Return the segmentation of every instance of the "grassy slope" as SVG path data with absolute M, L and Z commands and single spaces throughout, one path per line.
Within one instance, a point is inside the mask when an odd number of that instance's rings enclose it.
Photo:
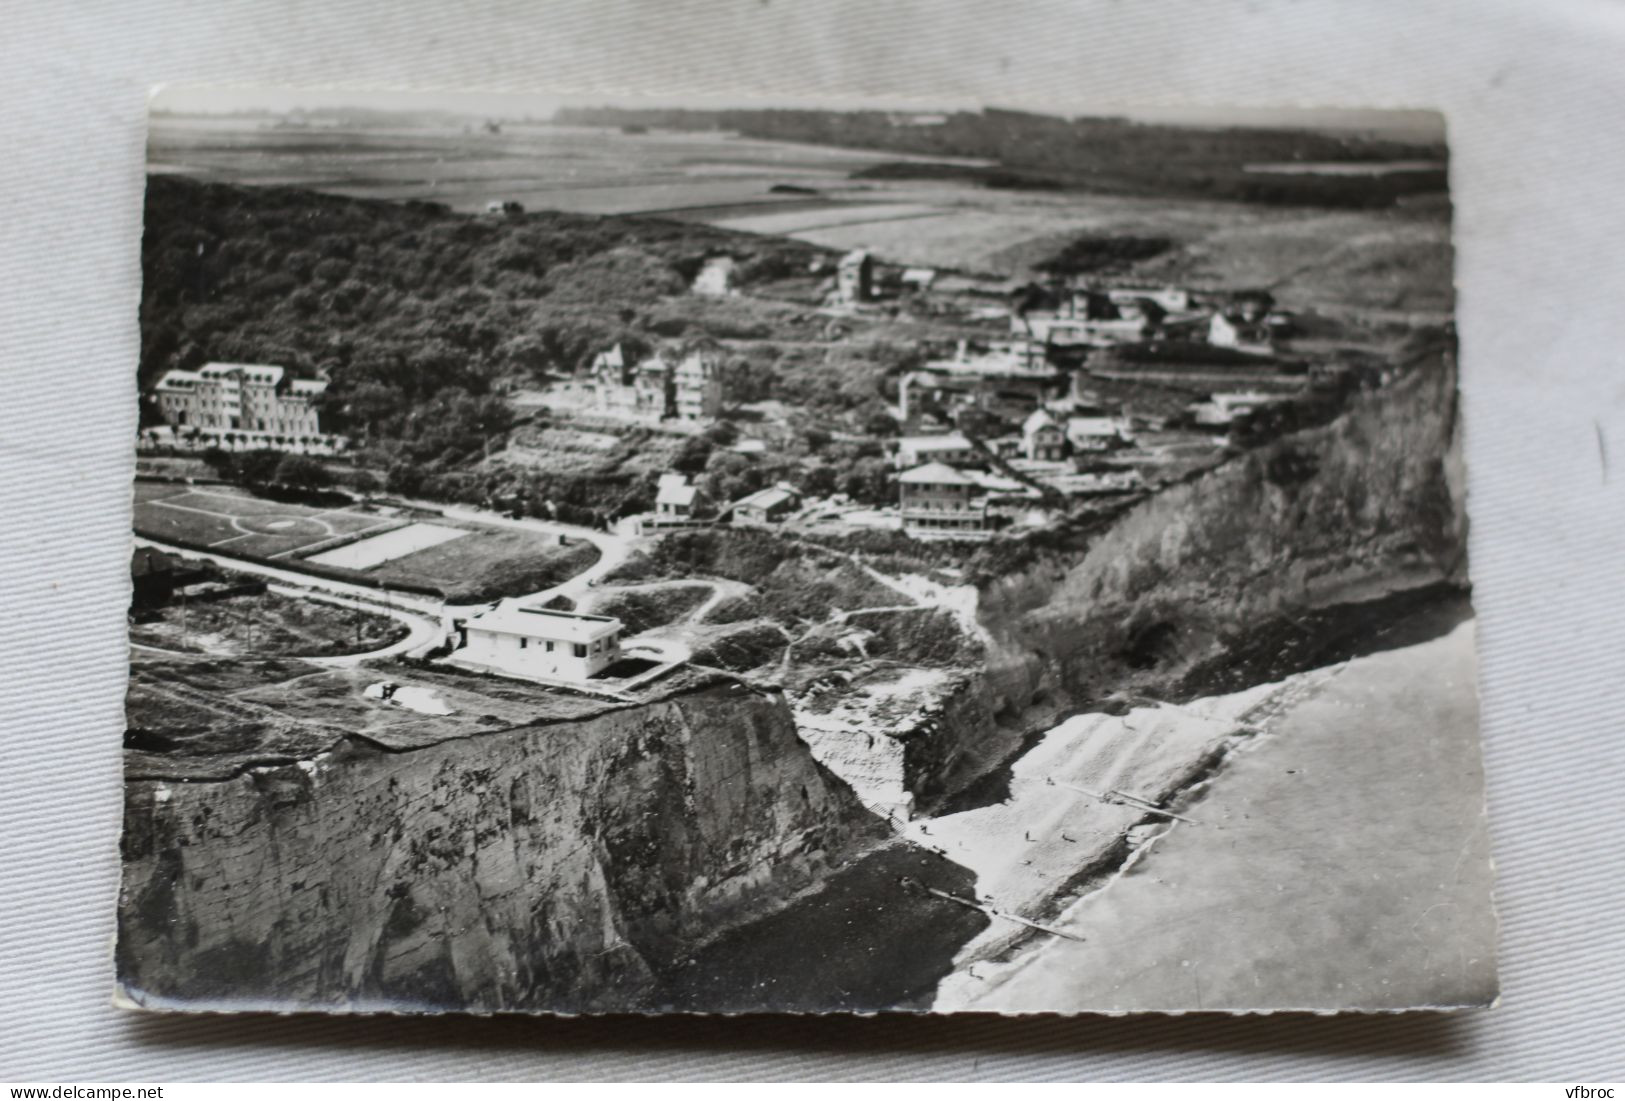
M 481 529 L 472 534 L 392 560 L 368 572 L 387 583 L 409 582 L 441 588 L 452 603 L 470 603 L 526 594 L 558 584 L 592 566 L 600 554 L 592 543 L 574 542 L 562 547 L 534 531 Z

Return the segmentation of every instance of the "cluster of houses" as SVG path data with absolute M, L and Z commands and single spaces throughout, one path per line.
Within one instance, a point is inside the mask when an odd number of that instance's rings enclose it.
M 629 519 L 628 528 L 636 535 L 648 535 L 712 524 L 718 521 L 727 521 L 736 526 L 765 527 L 781 523 L 795 513 L 802 504 L 801 493 L 786 482 L 761 489 L 714 510 L 705 510 L 706 519 L 701 518 L 702 497 L 700 488 L 685 475 L 673 472 L 659 476 L 654 511 Z
M 1051 349 L 1085 349 L 1168 340 L 1200 343 L 1262 356 L 1274 355 L 1294 327 L 1294 317 L 1278 308 L 1268 291 L 1250 290 L 1200 300 L 1186 288 L 1145 286 L 1047 288 L 1029 284 L 1014 291 L 1010 320 L 1011 335 L 1037 342 Z
M 927 360 L 898 379 L 898 411 L 903 433 L 893 446 L 902 528 L 923 538 L 980 538 L 988 532 L 989 503 L 1030 492 L 1037 476 L 1062 493 L 1085 492 L 1086 476 L 1110 470 L 1112 453 L 1132 447 L 1132 424 L 1079 392 L 1080 374 L 1100 367 L 1093 357 L 1137 353 L 1136 347 L 1174 340 L 1269 359 L 1291 324 L 1266 291 L 1206 297 L 1172 286 L 1027 285 L 1008 288 L 1010 339 L 973 351 L 964 341 L 949 355 Z M 294 378 L 283 367 L 212 362 L 196 371 L 172 370 L 161 376 L 151 395 L 152 404 L 175 433 L 216 438 L 230 434 L 250 446 L 332 445 L 319 420 L 325 381 Z M 721 363 L 715 350 L 658 351 L 638 359 L 617 344 L 595 355 L 584 373 L 558 390 L 579 415 L 627 425 L 705 427 L 723 413 Z M 858 308 L 939 285 L 936 271 L 883 265 L 865 248 L 841 256 L 826 287 L 828 306 Z M 662 477 L 653 511 L 636 519 L 636 531 L 656 533 L 700 524 L 697 486 L 675 472 Z M 1221 428 L 1282 395 L 1266 387 L 1213 392 L 1188 406 L 1189 421 L 1200 428 Z M 801 508 L 795 489 L 780 484 L 711 511 L 737 525 L 780 523 Z M 691 289 L 700 295 L 734 295 L 733 258 L 721 255 L 706 260 Z M 1011 490 L 998 467 L 1026 476 L 1029 485 Z
M 667 420 L 696 425 L 710 423 L 722 410 L 722 386 L 718 358 L 708 351 L 694 350 L 674 362 L 657 353 L 634 363 L 618 344 L 594 357 L 588 370 L 586 413 L 629 424 L 657 424 Z
M 869 250 L 860 248 L 844 254 L 836 263 L 833 283 L 825 295 L 825 305 L 842 310 L 861 310 L 865 307 L 928 291 L 936 284 L 939 275 L 935 269 L 920 267 L 905 268 L 881 264 Z
M 919 539 L 986 538 L 991 532 L 991 519 L 1000 505 L 1027 506 L 1042 494 L 1029 484 L 988 470 L 1002 462 L 1029 472 L 1053 467 L 1063 471 L 1097 471 L 1106 455 L 1132 446 L 1126 423 L 1114 417 L 1077 414 L 1078 405 L 1056 400 L 1033 409 L 1022 422 L 1019 435 L 976 441 L 958 431 L 903 437 L 897 441 L 893 459 L 898 469 L 899 505 L 903 530 Z M 1069 479 L 1067 492 L 1117 493 L 1138 487 L 1138 477 L 1126 472 L 1099 476 L 1084 482 Z
M 895 519 L 890 509 L 870 510 L 920 540 L 986 540 L 1019 513 L 1054 506 L 1053 493 L 1121 493 L 1139 488 L 1138 473 L 1117 454 L 1136 447 L 1136 424 L 1079 389 L 1086 363 L 1167 341 L 1224 349 L 1235 358 L 1272 358 L 1293 324 L 1265 291 L 1206 297 L 1168 286 L 1026 286 L 1008 288 L 1008 305 L 988 317 L 999 328 L 1008 316 L 1010 338 L 975 351 L 963 341 L 951 354 L 925 360 L 898 379 L 899 437 L 889 443 L 897 490 Z M 327 381 L 298 378 L 281 366 L 210 362 L 197 370 L 169 370 L 154 385 L 148 401 L 176 436 L 303 450 L 335 449 L 343 440 L 323 432 L 320 409 Z M 624 676 L 623 622 L 611 617 L 508 600 L 451 625 L 454 660 L 509 675 L 582 686 Z M 625 425 L 702 428 L 723 414 L 721 357 L 708 347 L 633 357 L 618 343 L 594 356 L 585 372 L 559 389 L 579 415 Z M 633 532 L 652 535 L 715 523 L 764 528 L 784 523 L 803 511 L 802 495 L 788 483 L 766 486 L 734 501 L 708 503 L 688 475 L 661 475 L 652 511 L 631 521 Z M 882 264 L 869 251 L 858 248 L 841 257 L 817 292 L 833 313 L 873 311 L 886 302 L 943 290 L 958 275 Z M 131 565 L 137 608 L 158 608 L 178 593 L 218 589 L 157 552 L 139 551 Z M 1218 429 L 1280 397 L 1263 387 L 1215 392 L 1189 406 L 1190 422 Z M 734 296 L 735 259 L 721 255 L 706 260 L 691 288 L 696 295 Z M 491 203 L 490 215 L 521 213 L 515 202 Z

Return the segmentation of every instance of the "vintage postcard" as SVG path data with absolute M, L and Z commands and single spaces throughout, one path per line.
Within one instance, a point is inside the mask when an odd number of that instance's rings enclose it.
M 960 106 L 733 104 L 183 87 L 154 98 L 145 205 L 118 1002 L 147 1009 L 536 1013 L 1334 1011 L 1484 1006 L 1496 998 L 1495 927 L 1483 806 L 1453 316 L 1451 216 L 1443 119 L 1422 111 L 1118 112 L 1096 117 Z

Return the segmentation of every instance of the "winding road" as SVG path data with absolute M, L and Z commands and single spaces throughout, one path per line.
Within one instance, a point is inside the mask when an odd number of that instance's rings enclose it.
M 350 667 L 367 660 L 397 656 L 421 657 L 442 641 L 451 619 L 474 615 L 494 605 L 495 601 L 455 606 L 429 596 L 367 586 L 242 559 L 227 554 L 191 549 L 136 535 L 134 545 L 154 548 L 180 558 L 201 561 L 277 583 L 272 587 L 286 595 L 347 606 L 357 606 L 395 618 L 412 628 L 407 638 L 377 650 L 333 657 L 306 656 L 302 660 L 329 667 Z M 627 560 L 633 545 L 629 537 L 546 520 L 515 518 L 486 510 L 406 500 L 405 504 L 453 519 L 494 527 L 508 527 L 591 542 L 599 551 L 599 559 L 587 569 L 557 585 L 539 591 L 507 598 L 531 602 L 544 602 L 559 596 L 576 598 Z

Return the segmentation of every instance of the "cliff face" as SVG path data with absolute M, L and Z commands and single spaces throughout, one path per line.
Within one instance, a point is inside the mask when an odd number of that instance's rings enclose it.
M 670 976 L 700 943 L 774 907 L 886 832 L 798 743 L 783 699 L 728 684 L 578 721 L 518 728 L 395 753 L 355 738 L 308 762 L 253 770 L 220 782 L 131 781 L 126 787 L 125 877 L 120 906 L 119 976 L 129 999 L 154 1006 L 616 1010 L 660 1005 Z
M 990 636 L 987 666 L 932 724 L 907 735 L 907 786 L 925 803 L 954 794 L 1016 749 L 1025 734 L 1065 710 L 1107 697 L 1140 691 L 1163 697 L 1201 688 L 1204 670 L 1254 661 L 1272 665 L 1270 676 L 1293 671 L 1292 655 L 1258 654 L 1258 643 L 1328 609 L 1373 602 L 1404 606 L 1406 593 L 1466 587 L 1464 483 L 1460 461 L 1454 372 L 1447 364 L 1411 373 L 1388 387 L 1358 396 L 1344 415 L 1330 425 L 1293 434 L 1147 499 L 1079 553 L 1055 552 L 982 588 L 977 618 Z M 1291 646 L 1311 648 L 1328 629 L 1319 624 Z

